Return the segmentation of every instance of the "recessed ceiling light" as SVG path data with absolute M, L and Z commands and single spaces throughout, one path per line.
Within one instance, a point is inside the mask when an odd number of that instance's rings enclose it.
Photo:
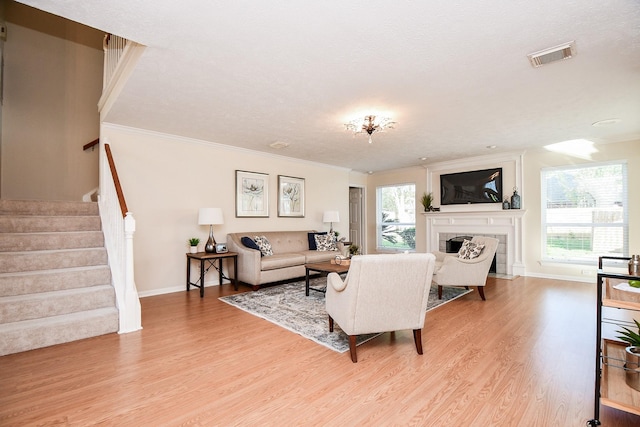
M 420 157 L 419 160 L 424 161 L 428 160 L 427 159 L 427 157 Z
M 494 149 L 498 147 L 495 145 L 489 145 L 485 147 L 488 149 Z
M 281 141 L 277 141 L 270 144 L 269 145 L 270 147 L 276 149 L 280 149 L 288 147 L 291 144 Z
M 367 173 L 370 175 L 374 173 L 373 171 L 368 171 Z
M 619 118 L 609 118 L 611 119 L 606 119 L 602 120 L 592 123 L 592 126 L 597 127 L 603 127 L 613 125 L 620 123 L 623 120 Z

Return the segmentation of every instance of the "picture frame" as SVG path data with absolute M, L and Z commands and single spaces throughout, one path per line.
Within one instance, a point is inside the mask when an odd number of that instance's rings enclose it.
M 240 170 L 236 170 L 236 217 L 269 217 L 269 175 L 267 174 Z
M 282 175 L 278 175 L 278 217 L 294 217 L 301 218 L 305 216 L 305 179 L 301 178 Z

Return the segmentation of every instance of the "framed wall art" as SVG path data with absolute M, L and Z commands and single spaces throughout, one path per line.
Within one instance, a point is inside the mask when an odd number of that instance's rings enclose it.
M 267 174 L 236 170 L 236 217 L 269 217 L 268 195 L 269 185 L 269 175 Z
M 305 217 L 305 182 L 304 178 L 300 178 L 278 175 L 278 217 Z

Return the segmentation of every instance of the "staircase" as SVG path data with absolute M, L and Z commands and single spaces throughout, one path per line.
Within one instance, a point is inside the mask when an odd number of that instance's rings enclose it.
M 103 236 L 97 202 L 52 202 L 0 200 L 0 356 L 82 339 L 119 331 L 119 320 Z

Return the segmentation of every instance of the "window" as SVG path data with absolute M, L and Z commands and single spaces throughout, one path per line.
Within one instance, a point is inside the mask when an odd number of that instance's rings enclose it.
M 383 250 L 415 250 L 415 208 L 416 204 L 415 195 L 415 184 L 404 184 L 400 185 L 377 187 L 377 248 Z
M 542 208 L 543 260 L 582 263 L 592 263 L 597 261 L 597 257 L 602 255 L 617 256 L 626 256 L 628 249 L 627 175 L 625 162 L 614 162 L 580 166 L 542 169 Z

